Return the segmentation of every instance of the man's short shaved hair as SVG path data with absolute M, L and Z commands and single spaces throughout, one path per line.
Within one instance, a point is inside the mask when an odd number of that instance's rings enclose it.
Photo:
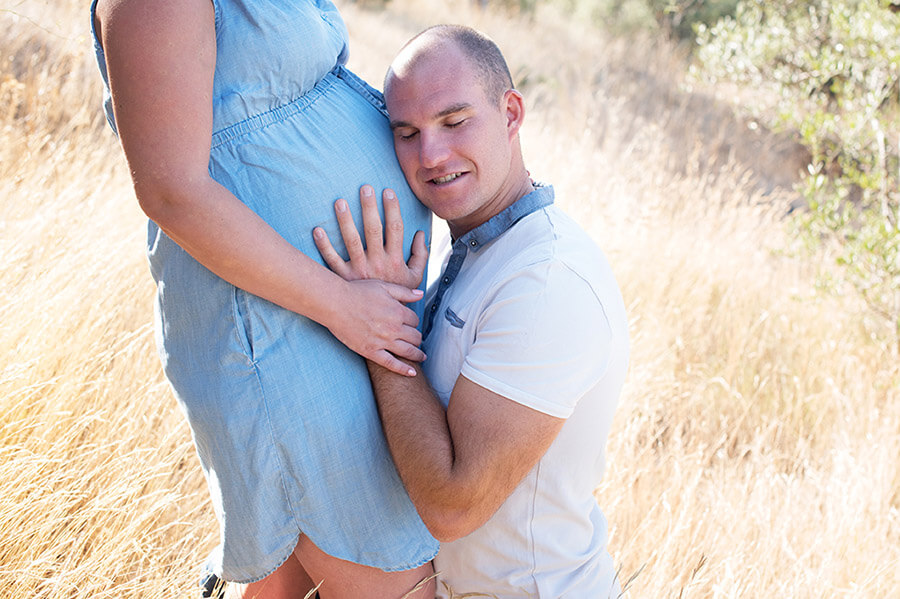
M 450 42 L 460 49 L 473 67 L 487 98 L 498 102 L 505 92 L 515 87 L 506 61 L 496 43 L 484 34 L 470 27 L 445 24 L 433 26 L 421 32 L 407 42 L 401 49 L 401 53 L 411 45 L 420 44 L 411 61 L 415 62 L 417 57 L 443 42 Z M 386 75 L 384 87 L 387 88 L 393 71 L 389 69 Z

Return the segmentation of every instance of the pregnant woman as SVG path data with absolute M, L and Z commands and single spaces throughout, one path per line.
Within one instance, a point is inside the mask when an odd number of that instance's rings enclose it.
M 328 0 L 95 0 L 91 9 L 98 59 L 107 89 L 106 113 L 123 146 L 139 203 L 148 216 L 148 255 L 156 287 L 157 339 L 164 370 L 187 417 L 221 528 L 221 544 L 210 558 L 214 572 L 229 582 L 229 597 L 302 598 L 316 582 L 322 599 L 400 598 L 432 573 L 430 561 L 439 548 L 417 515 L 397 476 L 383 437 L 362 355 L 403 374 L 409 370 L 396 356 L 421 361 L 417 326 L 419 290 L 370 281 L 345 282 L 323 266 L 310 231 L 319 226 L 340 240 L 332 200 L 356 195 L 362 182 L 395 189 L 406 221 L 404 246 L 408 254 L 414 232 L 429 228 L 430 216 L 409 191 L 395 157 L 381 96 L 345 68 L 348 34 L 337 10 Z M 433 581 L 409 597 L 434 597 Z

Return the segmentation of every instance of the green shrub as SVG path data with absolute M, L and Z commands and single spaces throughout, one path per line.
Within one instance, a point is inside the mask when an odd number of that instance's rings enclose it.
M 682 39 L 693 39 L 696 26 L 714 24 L 723 17 L 734 15 L 738 4 L 738 0 L 646 0 L 654 12 L 655 18 L 659 25 L 675 37 Z
M 889 321 L 900 344 L 900 165 L 900 14 L 900 3 L 883 0 L 817 0 L 774 2 L 744 0 L 738 5 L 735 17 L 722 19 L 712 27 L 698 26 L 698 61 L 703 75 L 711 81 L 730 80 L 778 99 L 771 114 L 756 114 L 776 127 L 797 131 L 813 157 L 801 189 L 810 208 L 799 216 L 800 228 L 814 241 L 834 244 L 839 265 L 873 310 Z

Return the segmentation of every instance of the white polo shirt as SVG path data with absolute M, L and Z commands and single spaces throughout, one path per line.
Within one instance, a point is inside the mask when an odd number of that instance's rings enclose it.
M 464 538 L 442 545 L 434 564 L 439 573 L 437 598 L 474 592 L 502 599 L 523 597 L 589 599 L 618 596 L 621 591 L 607 546 L 607 523 L 592 493 L 604 472 L 606 440 L 627 368 L 629 349 L 625 307 L 608 262 L 591 238 L 572 220 L 552 204 L 553 187 L 539 187 L 501 213 L 456 241 L 439 280 L 429 291 L 430 328 L 425 341 L 424 371 L 445 407 L 457 379 L 460 375 L 502 396 L 552 416 L 568 419 L 550 448 L 487 523 Z

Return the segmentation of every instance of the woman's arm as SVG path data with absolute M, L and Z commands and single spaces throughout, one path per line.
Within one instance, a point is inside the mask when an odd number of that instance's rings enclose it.
M 421 361 L 416 313 L 400 303 L 419 300 L 422 292 L 376 281 L 344 281 L 293 247 L 244 204 L 209 176 L 208 167 L 212 130 L 212 92 L 216 55 L 214 10 L 210 0 L 100 0 L 97 9 L 97 28 L 105 51 L 115 119 L 141 208 L 163 231 L 203 265 L 230 283 L 325 325 L 352 350 L 396 372 L 406 374 L 410 369 L 391 354 Z

